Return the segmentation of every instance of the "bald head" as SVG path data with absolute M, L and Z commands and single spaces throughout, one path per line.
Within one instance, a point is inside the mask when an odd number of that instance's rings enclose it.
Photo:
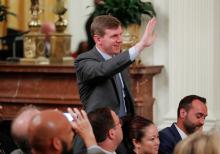
M 28 129 L 31 119 L 36 115 L 40 113 L 40 111 L 34 107 L 33 106 L 29 106 L 22 109 L 22 110 L 13 121 L 11 127 L 11 133 L 13 138 L 19 147 L 25 152 L 28 150 L 30 150 L 30 148 L 28 144 Z
M 33 149 L 36 153 L 60 153 L 64 150 L 69 150 L 72 146 L 73 135 L 74 135 L 70 124 L 62 112 L 53 110 L 46 110 L 41 112 L 41 113 L 34 117 L 30 123 L 29 130 L 29 135 L 30 143 Z
M 41 28 L 41 32 L 45 34 L 47 38 L 51 33 L 55 32 L 56 28 L 55 29 L 55 24 L 51 22 L 46 22 L 42 24 Z

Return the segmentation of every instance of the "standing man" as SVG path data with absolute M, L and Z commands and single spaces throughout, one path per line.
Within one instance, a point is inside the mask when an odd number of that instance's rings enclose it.
M 159 132 L 160 143 L 159 150 L 159 154 L 172 154 L 174 150 L 176 144 L 181 140 L 185 138 L 189 135 L 197 131 L 202 131 L 205 119 L 206 118 L 208 114 L 207 112 L 206 99 L 202 97 L 195 95 L 190 95 L 185 97 L 180 101 L 177 113 L 178 118 L 177 119 L 177 123 L 173 123 L 171 126 L 164 129 Z
M 142 52 L 145 47 L 148 47 L 153 44 L 155 38 L 154 29 L 156 23 L 156 19 L 152 18 L 147 25 L 146 29 L 141 40 L 127 51 L 121 53 L 122 35 L 122 29 L 120 21 L 116 18 L 112 16 L 105 15 L 95 17 L 91 26 L 91 33 L 95 42 L 95 46 L 88 52 L 84 53 L 77 57 L 75 62 L 77 81 L 79 88 L 80 97 L 84 107 L 87 113 L 92 111 L 98 108 L 106 107 L 110 107 L 115 113 L 121 117 L 129 114 L 131 115 L 135 114 L 133 100 L 124 77 L 126 68 L 133 63 L 136 57 Z

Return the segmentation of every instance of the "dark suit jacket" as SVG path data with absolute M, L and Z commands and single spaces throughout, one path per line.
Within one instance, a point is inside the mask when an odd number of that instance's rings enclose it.
M 176 144 L 181 140 L 182 140 L 182 139 L 174 124 L 174 123 L 170 126 L 172 127 L 167 127 L 160 131 L 159 134 L 160 143 L 159 150 L 159 154 L 172 154 L 174 150 Z
M 87 113 L 92 111 L 98 108 L 105 107 L 109 107 L 118 114 L 119 112 L 119 98 L 116 86 L 115 84 L 114 75 L 121 72 L 123 80 L 126 73 L 126 69 L 132 62 L 130 59 L 128 52 L 124 52 L 110 59 L 105 61 L 105 60 L 95 47 L 89 51 L 79 55 L 75 61 L 77 81 L 79 88 L 80 97 L 84 107 Z M 134 109 L 133 100 L 128 87 L 127 83 L 124 79 L 124 90 L 126 94 L 126 106 L 129 114 L 134 114 Z

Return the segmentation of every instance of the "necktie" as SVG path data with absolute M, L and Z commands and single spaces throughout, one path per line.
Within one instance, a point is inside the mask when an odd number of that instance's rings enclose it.
M 125 116 L 126 114 L 126 109 L 123 91 L 125 90 L 123 90 L 122 81 L 120 77 L 120 74 L 119 73 L 115 75 L 115 80 L 118 93 L 120 102 L 119 117 Z

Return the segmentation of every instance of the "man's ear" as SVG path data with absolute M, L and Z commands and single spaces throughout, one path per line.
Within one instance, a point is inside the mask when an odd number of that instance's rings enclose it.
M 187 114 L 186 110 L 182 108 L 181 110 L 180 108 L 180 116 L 181 118 L 185 118 L 185 117 Z
M 98 35 L 94 35 L 93 38 L 95 42 L 95 43 L 99 44 L 100 42 L 101 37 Z
M 115 135 L 115 130 L 114 129 L 110 129 L 108 132 L 108 138 L 110 139 L 114 139 Z
M 52 139 L 52 144 L 53 148 L 57 151 L 62 151 L 62 144 L 59 138 L 55 137 Z

